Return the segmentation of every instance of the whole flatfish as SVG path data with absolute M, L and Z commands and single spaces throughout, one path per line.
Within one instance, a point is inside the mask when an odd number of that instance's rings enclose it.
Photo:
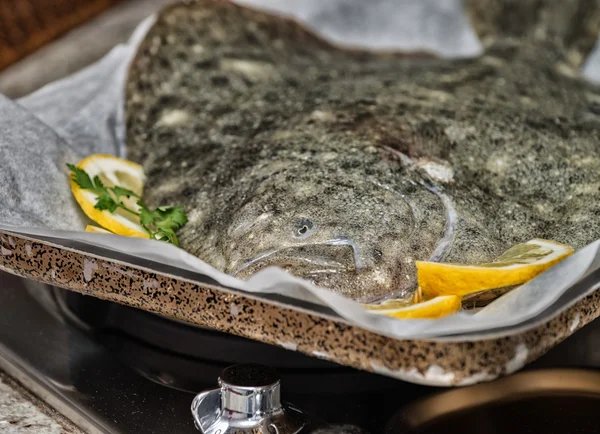
M 518 1 L 473 0 L 466 5 L 474 27 L 486 49 L 481 57 L 449 60 L 422 53 L 380 53 L 335 47 L 292 20 L 220 0 L 201 0 L 164 9 L 141 45 L 130 70 L 126 95 L 128 157 L 142 164 L 148 176 L 145 198 L 150 205 L 184 204 L 190 219 L 178 235 L 183 248 L 217 268 L 242 278 L 273 264 L 322 286 L 362 301 L 409 294 L 416 284 L 415 260 L 473 263 L 489 261 L 514 244 L 537 238 L 548 238 L 581 247 L 600 237 L 600 89 L 582 79 L 578 69 L 594 45 L 600 24 L 600 3 L 586 0 Z

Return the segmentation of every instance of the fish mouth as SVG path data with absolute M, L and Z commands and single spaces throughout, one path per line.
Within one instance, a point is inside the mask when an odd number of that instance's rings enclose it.
M 414 283 L 402 281 L 401 277 L 410 277 L 399 263 L 391 267 L 372 266 L 361 259 L 360 250 L 356 243 L 346 238 L 338 238 L 321 243 L 295 246 L 265 251 L 244 262 L 230 273 L 237 278 L 246 279 L 263 269 L 270 266 L 276 266 L 297 277 L 305 279 L 317 287 L 326 288 L 360 302 L 368 303 L 396 293 L 404 298 Z
M 292 273 L 296 276 L 313 279 L 326 275 L 360 272 L 363 267 L 363 263 L 360 257 L 360 250 L 355 242 L 346 238 L 337 238 L 323 242 L 300 245 L 265 251 L 250 259 L 243 262 L 243 264 L 232 272 L 234 277 L 245 278 L 268 266 L 277 266 Z

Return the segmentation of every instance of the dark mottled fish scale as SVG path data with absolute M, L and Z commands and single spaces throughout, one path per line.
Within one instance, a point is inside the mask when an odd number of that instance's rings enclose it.
M 476 263 L 491 260 L 512 245 L 537 237 L 550 238 L 580 247 L 600 237 L 600 91 L 580 78 L 576 69 L 591 49 L 600 24 L 599 2 L 582 0 L 509 2 L 511 7 L 497 7 L 504 2 L 472 0 L 468 10 L 487 50 L 479 59 L 444 60 L 423 54 L 376 53 L 336 48 L 290 20 L 218 0 L 202 0 L 165 9 L 146 37 L 131 68 L 127 88 L 127 133 L 130 158 L 143 164 L 148 176 L 146 198 L 150 204 L 184 204 L 191 220 L 180 232 L 182 247 L 216 267 L 244 278 L 266 265 L 276 265 L 355 299 L 371 300 L 394 294 L 407 294 L 415 284 L 415 260 L 441 260 Z M 516 12 L 522 27 L 506 18 Z

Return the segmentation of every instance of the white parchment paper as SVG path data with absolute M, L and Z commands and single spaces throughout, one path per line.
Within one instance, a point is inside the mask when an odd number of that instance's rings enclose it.
M 155 20 L 150 17 L 139 25 L 129 42 L 118 46 L 97 63 L 69 77 L 51 84 L 16 102 L 0 97 L 0 186 L 0 229 L 41 239 L 51 239 L 68 247 L 88 249 L 98 247 L 171 266 L 177 269 L 208 277 L 228 288 L 254 293 L 284 295 L 290 298 L 327 307 L 346 320 L 367 329 L 401 339 L 479 339 L 486 335 L 507 335 L 548 320 L 600 286 L 600 245 L 600 240 L 586 247 L 532 281 L 502 297 L 477 313 L 462 312 L 439 320 L 398 320 L 366 312 L 360 305 L 328 290 L 316 287 L 277 268 L 267 268 L 245 281 L 226 275 L 181 249 L 155 241 L 83 232 L 86 220 L 71 197 L 65 162 L 75 162 L 91 153 L 109 153 L 126 157 L 122 106 L 124 82 L 128 66 L 138 44 Z M 328 30 L 334 40 L 336 31 L 334 26 Z M 469 44 L 473 35 L 463 34 Z M 477 51 L 476 42 L 470 49 Z

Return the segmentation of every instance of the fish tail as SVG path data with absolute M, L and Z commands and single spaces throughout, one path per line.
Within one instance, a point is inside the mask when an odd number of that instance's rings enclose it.
M 595 45 L 600 28 L 600 0 L 465 0 L 466 9 L 473 27 L 485 47 L 490 46 L 500 39 L 512 38 L 517 39 L 527 39 L 540 44 L 549 44 L 562 48 L 565 52 L 567 61 L 574 67 L 579 67 L 585 60 Z

